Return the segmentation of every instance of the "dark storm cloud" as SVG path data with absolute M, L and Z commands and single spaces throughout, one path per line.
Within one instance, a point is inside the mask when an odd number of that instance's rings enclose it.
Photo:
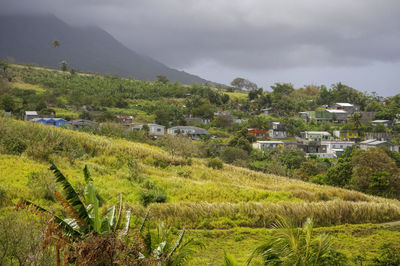
M 63 1 L 51 0 L 2 0 L 0 12 L 39 12 L 52 13 L 72 24 L 94 24 L 104 28 L 132 49 L 151 56 L 170 65 L 182 68 L 191 66 L 203 61 L 212 61 L 232 68 L 251 70 L 302 67 L 337 66 L 361 66 L 376 62 L 398 62 L 400 58 L 400 21 L 398 17 L 400 10 L 400 1 L 394 0 L 302 0 L 259 1 L 253 0 L 242 1 L 238 0 L 144 0 L 140 1 L 122 0 L 92 0 L 88 1 L 68 0 Z

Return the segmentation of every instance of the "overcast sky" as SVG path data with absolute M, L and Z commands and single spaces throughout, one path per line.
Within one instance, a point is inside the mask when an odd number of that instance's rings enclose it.
M 386 96 L 400 93 L 400 0 L 394 0 L 207 0 L 21 0 L 0 0 L 0 13 L 52 13 L 70 24 L 81 25 L 96 25 L 104 29 L 131 49 L 154 58 L 172 67 L 196 74 L 206 79 L 227 84 L 236 77 L 247 78 L 268 89 L 274 82 L 291 82 L 297 87 L 309 84 L 324 84 L 329 85 L 340 81 L 362 91 L 373 91 Z

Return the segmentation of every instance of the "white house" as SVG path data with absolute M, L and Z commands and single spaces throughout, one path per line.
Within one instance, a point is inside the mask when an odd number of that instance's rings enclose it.
M 270 149 L 274 149 L 278 148 L 279 145 L 284 145 L 284 142 L 282 141 L 255 141 L 257 142 L 253 143 L 253 148 L 255 149 L 259 149 L 264 152 L 270 150 Z
M 347 121 L 348 113 L 348 111 L 339 109 L 326 109 L 327 112 L 331 114 L 332 120 L 332 121 L 340 123 L 343 123 Z
M 24 120 L 25 121 L 30 121 L 35 118 L 38 118 L 39 116 L 37 111 L 25 111 Z
M 352 113 L 356 112 L 360 110 L 359 106 L 355 105 L 356 104 L 346 103 L 336 103 L 332 106 L 336 109 L 339 109 L 347 111 L 348 113 Z
M 165 126 L 160 125 L 156 124 L 147 124 L 147 125 L 149 128 L 149 135 L 158 136 L 163 136 L 165 133 Z M 143 126 L 144 125 L 136 125 L 132 127 L 132 130 L 142 130 Z
M 301 137 L 309 141 L 322 141 L 329 140 L 331 139 L 331 135 L 329 132 L 323 131 L 304 131 L 306 132 L 301 132 Z
M 360 143 L 360 148 L 363 150 L 367 150 L 372 147 L 387 147 L 390 151 L 399 152 L 400 150 L 400 146 L 384 140 L 369 139 L 361 142 Z
M 204 136 L 209 134 L 208 131 L 202 128 L 191 126 L 176 126 L 167 129 L 167 134 L 173 135 L 177 135 L 179 134 L 191 136 L 193 138 L 200 139 L 201 136 Z
M 375 120 L 371 122 L 373 126 L 382 125 L 386 127 L 389 127 L 391 125 L 391 121 L 389 120 Z
M 355 142 L 353 141 L 344 141 L 334 140 L 332 141 L 322 141 L 321 143 L 322 145 L 326 145 L 326 153 L 335 154 L 333 155 L 338 156 L 344 152 L 344 151 L 347 147 L 351 147 L 355 145 Z

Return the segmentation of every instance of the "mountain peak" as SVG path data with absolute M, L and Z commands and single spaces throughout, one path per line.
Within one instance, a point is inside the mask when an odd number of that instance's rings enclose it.
M 13 57 L 17 62 L 28 63 L 34 63 L 45 66 L 57 68 L 60 62 L 64 60 L 73 68 L 83 71 L 98 72 L 102 74 L 117 74 L 123 77 L 131 77 L 142 80 L 155 80 L 157 75 L 165 75 L 170 81 L 177 81 L 185 84 L 206 83 L 207 81 L 197 76 L 170 68 L 146 55 L 141 55 L 123 45 L 110 34 L 97 26 L 75 27 L 67 24 L 52 14 L 32 15 L 0 15 L 0 58 Z M 61 45 L 57 47 L 52 46 L 53 40 L 59 40 Z

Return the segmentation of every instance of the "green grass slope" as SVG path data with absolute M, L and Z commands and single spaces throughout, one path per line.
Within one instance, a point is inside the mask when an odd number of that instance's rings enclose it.
M 61 207 L 45 195 L 52 185 L 50 173 L 47 169 L 51 159 L 78 190 L 82 187 L 82 167 L 87 164 L 91 172 L 100 195 L 108 204 L 112 204 L 120 193 L 137 216 L 142 216 L 149 210 L 151 219 L 178 228 L 188 228 L 192 236 L 200 236 L 206 241 L 208 248 L 201 251 L 193 260 L 193 265 L 212 263 L 219 266 L 223 248 L 237 256 L 239 262 L 244 262 L 248 253 L 268 235 L 268 228 L 274 220 L 277 214 L 287 216 L 299 223 L 312 216 L 318 226 L 326 226 L 325 230 L 332 231 L 341 249 L 352 250 L 351 243 L 357 239 L 365 242 L 367 252 L 366 257 L 376 253 L 376 248 L 372 245 L 400 236 L 398 231 L 392 231 L 376 226 L 360 226 L 360 230 L 367 233 L 355 233 L 357 226 L 346 228 L 344 224 L 380 223 L 400 220 L 400 201 L 370 196 L 354 191 L 302 182 L 298 180 L 255 172 L 247 169 L 226 165 L 220 171 L 207 167 L 207 161 L 200 159 L 187 160 L 179 157 L 172 158 L 168 152 L 154 146 L 117 139 L 96 136 L 85 133 L 4 118 L 0 118 L 0 190 L 4 192 L 2 198 L 4 205 L 11 206 L 21 197 L 31 200 L 60 212 Z M 166 203 L 153 203 L 144 208 L 141 204 L 139 195 L 145 191 L 156 191 L 163 190 L 167 196 Z M 346 241 L 339 244 L 342 237 Z

